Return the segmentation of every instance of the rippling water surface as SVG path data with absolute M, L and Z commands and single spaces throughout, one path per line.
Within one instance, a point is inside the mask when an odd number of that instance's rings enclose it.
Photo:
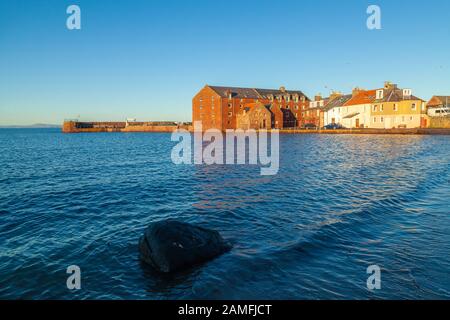
M 1 129 L 0 134 L 0 298 L 50 299 L 197 299 L 201 298 L 220 299 L 450 299 L 450 138 L 446 136 L 416 136 L 290 135 L 280 136 L 281 157 L 279 175 L 263 178 L 257 166 L 175 166 L 170 159 L 172 143 L 169 134 L 131 134 L 111 133 L 64 135 L 53 129 Z M 209 263 L 176 276 L 160 276 L 139 262 L 136 242 L 149 222 L 170 217 L 199 224 L 218 230 L 235 244 L 232 251 Z M 82 289 L 71 293 L 66 287 L 66 267 L 74 264 L 80 266 L 82 273 Z M 374 293 L 366 289 L 367 266 L 378 264 L 382 270 L 382 289 Z

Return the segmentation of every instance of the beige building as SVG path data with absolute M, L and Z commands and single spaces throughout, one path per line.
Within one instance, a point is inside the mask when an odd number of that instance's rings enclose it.
M 427 121 L 425 101 L 413 95 L 411 89 L 399 89 L 396 85 L 386 81 L 384 88 L 376 90 L 376 95 L 375 99 L 372 103 L 371 112 L 370 128 L 381 128 L 385 129 L 398 128 L 418 128 L 427 126 Z

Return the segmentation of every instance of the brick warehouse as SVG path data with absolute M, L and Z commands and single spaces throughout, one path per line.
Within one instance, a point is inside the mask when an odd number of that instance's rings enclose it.
M 245 113 L 256 104 L 261 104 L 266 105 L 273 115 L 270 127 L 279 129 L 300 127 L 303 123 L 303 117 L 309 105 L 310 99 L 300 91 L 295 91 L 287 90 L 283 87 L 277 90 L 273 89 L 243 88 L 211 86 L 207 85 L 194 96 L 192 103 L 192 117 L 193 121 L 202 121 L 203 130 L 215 128 L 223 131 L 227 129 L 238 129 L 238 115 Z

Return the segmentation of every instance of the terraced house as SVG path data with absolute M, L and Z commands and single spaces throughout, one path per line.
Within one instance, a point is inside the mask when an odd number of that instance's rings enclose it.
M 336 92 L 331 95 L 328 103 L 324 106 L 323 111 L 323 120 L 324 126 L 331 124 L 342 124 L 342 119 L 343 113 L 342 111 L 344 106 L 352 97 L 352 95 L 344 95 L 338 92 Z
M 202 122 L 203 130 L 214 128 L 224 131 L 228 129 L 235 129 L 239 128 L 239 124 L 245 122 L 245 115 L 252 115 L 254 121 L 258 121 L 258 126 L 281 129 L 299 127 L 302 122 L 302 114 L 309 104 L 309 98 L 302 91 L 294 90 L 286 90 L 283 86 L 279 89 L 265 89 L 211 86 L 207 85 L 194 96 L 192 103 L 192 118 L 194 122 L 198 121 Z M 271 114 L 271 119 L 269 124 L 267 117 L 265 124 L 261 119 L 255 120 L 255 115 L 260 114 L 267 114 L 266 112 L 252 113 L 248 113 L 255 107 L 261 108 L 261 104 L 267 107 Z M 250 124 L 246 123 L 245 126 L 253 127 L 255 124 Z M 238 124 L 238 114 L 240 121 Z
M 347 128 L 365 128 L 369 127 L 371 102 L 375 99 L 375 90 L 366 90 L 358 88 L 354 88 L 351 95 L 343 95 L 339 94 L 326 105 L 324 109 L 324 121 L 325 125 L 332 124 L 340 124 Z
M 386 81 L 384 88 L 376 90 L 376 95 L 375 99 L 372 103 L 370 128 L 381 128 L 385 129 L 396 128 L 414 128 L 427 127 L 427 119 L 425 101 L 413 95 L 411 89 L 399 89 L 397 85 Z

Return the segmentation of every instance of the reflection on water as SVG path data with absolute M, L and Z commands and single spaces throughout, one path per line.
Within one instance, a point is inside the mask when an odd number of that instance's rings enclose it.
M 450 205 L 450 138 L 436 136 L 280 135 L 280 170 L 277 176 L 260 176 L 260 166 L 174 166 L 169 158 L 173 144 L 168 134 L 90 134 L 62 135 L 56 130 L 0 130 L 0 298 L 43 298 L 156 299 L 181 298 L 241 299 L 282 298 L 291 299 L 450 298 L 450 223 L 448 214 Z M 211 262 L 180 274 L 161 276 L 138 261 L 137 240 L 149 222 L 168 217 L 177 218 L 216 229 L 235 244 L 232 251 Z M 65 286 L 66 266 L 78 264 L 82 270 L 82 290 L 69 293 Z M 382 290 L 370 293 L 366 288 L 367 266 L 377 263 L 382 269 Z

